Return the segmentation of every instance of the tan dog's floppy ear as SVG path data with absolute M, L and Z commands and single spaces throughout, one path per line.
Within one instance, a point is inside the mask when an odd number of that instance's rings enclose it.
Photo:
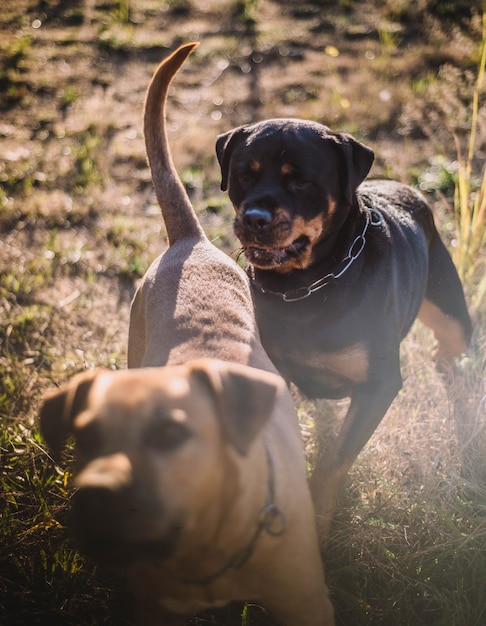
M 356 188 L 361 184 L 368 174 L 374 161 L 374 151 L 347 133 L 335 132 L 330 131 L 330 136 L 335 141 L 344 157 L 346 168 L 346 176 L 343 190 L 347 201 L 351 205 Z
M 212 394 L 225 437 L 237 450 L 242 455 L 246 454 L 252 441 L 271 416 L 277 394 L 284 385 L 283 380 L 277 375 L 261 370 L 247 366 L 208 359 L 201 359 L 194 362 L 191 366 L 191 371 L 207 384 Z
M 85 408 L 87 396 L 93 382 L 100 370 L 94 370 L 76 375 L 70 382 L 58 389 L 48 392 L 44 397 L 39 413 L 41 434 L 51 450 L 54 460 L 59 461 L 63 447 L 71 431 L 71 425 L 73 418 Z
M 229 163 L 235 147 L 242 141 L 246 134 L 247 125 L 229 131 L 218 136 L 216 142 L 216 153 L 221 170 L 222 179 L 221 184 L 221 190 L 226 191 L 228 187 Z

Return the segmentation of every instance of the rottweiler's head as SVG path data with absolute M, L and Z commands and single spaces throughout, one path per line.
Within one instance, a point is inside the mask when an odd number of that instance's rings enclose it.
M 256 268 L 288 273 L 295 269 L 303 269 L 317 261 L 316 247 L 339 230 L 345 221 L 353 204 L 356 189 L 369 172 L 374 156 L 372 150 L 345 133 L 334 132 L 325 126 L 312 122 L 294 119 L 276 119 L 239 127 L 219 136 L 215 147 L 222 174 L 222 189 L 227 191 L 236 211 L 235 232 L 243 247 L 248 259 Z

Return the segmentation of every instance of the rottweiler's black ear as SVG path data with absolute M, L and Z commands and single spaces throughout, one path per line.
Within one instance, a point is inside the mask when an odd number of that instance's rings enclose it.
M 347 178 L 346 176 L 343 189 L 346 200 L 351 204 L 357 187 L 361 184 L 368 174 L 374 161 L 374 154 L 373 150 L 350 135 L 346 133 L 335 133 L 335 140 L 341 151 L 345 161 Z
M 234 446 L 241 455 L 245 455 L 254 439 L 270 418 L 278 393 L 285 387 L 285 383 L 278 375 L 244 365 L 223 362 L 212 359 L 199 359 L 191 363 L 191 372 L 207 385 L 213 398 L 224 436 L 229 443 Z
M 246 126 L 241 126 L 218 136 L 216 142 L 216 153 L 221 170 L 222 179 L 221 184 L 221 190 L 226 191 L 228 187 L 229 164 L 230 159 L 235 147 L 242 141 L 246 133 Z
M 72 419 L 85 408 L 88 393 L 95 378 L 100 370 L 92 370 L 77 375 L 70 382 L 58 389 L 48 392 L 44 397 L 39 416 L 41 434 L 48 445 L 55 461 L 59 461 L 63 447 L 71 431 Z

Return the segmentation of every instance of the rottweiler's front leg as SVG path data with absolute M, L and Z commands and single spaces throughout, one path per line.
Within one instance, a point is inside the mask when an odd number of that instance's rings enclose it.
M 376 381 L 357 387 L 351 397 L 350 405 L 336 440 L 331 446 L 327 446 L 326 452 L 319 454 L 310 480 L 311 490 L 315 508 L 321 547 L 326 547 L 340 491 L 345 481 L 348 472 L 359 453 L 368 441 L 401 388 L 402 382 L 398 362 L 395 368 L 391 368 L 387 375 Z

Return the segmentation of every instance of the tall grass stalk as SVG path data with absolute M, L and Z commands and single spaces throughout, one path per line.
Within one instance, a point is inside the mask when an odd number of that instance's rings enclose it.
M 474 284 L 476 277 L 480 276 L 474 303 L 475 309 L 479 307 L 486 294 L 486 276 L 478 274 L 485 264 L 482 252 L 486 244 L 486 166 L 483 164 L 480 184 L 475 184 L 473 168 L 479 119 L 480 99 L 483 89 L 484 78 L 486 63 L 486 12 L 482 21 L 482 38 L 480 46 L 480 57 L 477 77 L 473 93 L 471 123 L 467 155 L 465 156 L 460 144 L 457 134 L 453 132 L 456 149 L 458 165 L 458 173 L 454 198 L 454 216 L 457 235 L 457 245 L 454 251 L 454 260 L 462 279 L 467 283 Z

